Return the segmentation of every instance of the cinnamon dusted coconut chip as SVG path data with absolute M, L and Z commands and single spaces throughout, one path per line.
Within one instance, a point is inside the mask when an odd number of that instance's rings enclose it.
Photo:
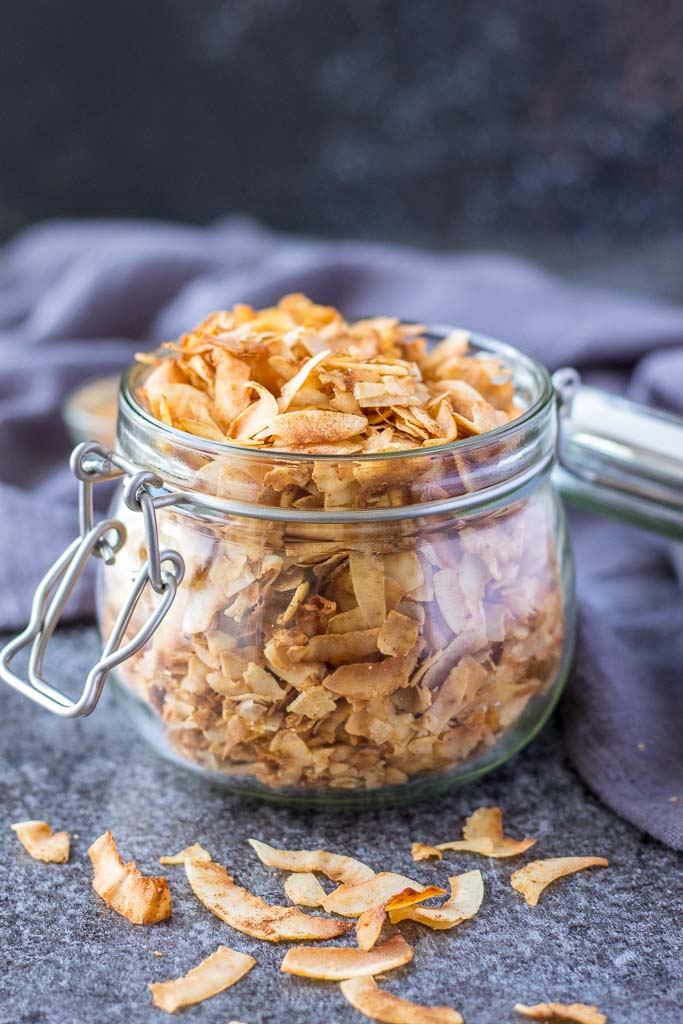
M 320 872 L 333 881 L 351 885 L 357 884 L 373 877 L 375 873 L 369 866 L 352 857 L 321 850 L 310 851 L 306 850 L 290 851 L 280 850 L 254 839 L 249 839 L 250 844 L 261 861 L 267 866 L 295 872 Z
M 421 843 L 412 844 L 413 859 L 419 861 L 433 857 L 441 859 L 443 851 L 453 851 L 474 853 L 494 858 L 505 858 L 520 855 L 536 843 L 535 839 L 514 840 L 503 835 L 502 813 L 499 807 L 480 807 L 466 821 L 463 831 L 463 839 L 429 846 Z
M 442 852 L 439 848 L 419 842 L 413 842 L 411 845 L 411 854 L 414 861 L 418 862 L 433 858 L 441 860 L 443 856 Z
M 382 945 L 367 951 L 346 947 L 297 947 L 288 951 L 281 965 L 282 972 L 318 980 L 338 981 L 355 977 L 381 974 L 404 965 L 412 960 L 415 951 L 399 934 Z
M 211 912 L 235 929 L 258 939 L 271 942 L 331 939 L 345 933 L 353 926 L 349 923 L 306 914 L 293 907 L 274 906 L 236 885 L 223 866 L 212 862 L 186 861 L 185 868 L 190 885 L 197 897 Z
M 354 885 L 341 885 L 326 897 L 323 906 L 327 912 L 336 913 L 348 917 L 358 917 L 365 911 L 384 903 L 408 888 L 417 893 L 422 893 L 426 887 L 415 881 L 402 875 L 390 872 L 381 872 L 366 880 Z
M 200 844 L 196 843 L 180 851 L 174 855 L 159 857 L 159 863 L 163 865 L 174 865 L 183 864 L 189 860 L 211 861 L 211 856 Z
M 201 1002 L 229 988 L 242 978 L 256 963 L 255 959 L 249 955 L 236 951 L 224 946 L 220 946 L 215 952 L 182 977 L 171 981 L 150 984 L 153 1005 L 169 1013 L 173 1013 L 180 1008 Z
M 363 911 L 356 921 L 356 939 L 358 947 L 362 950 L 367 951 L 373 948 L 380 936 L 387 916 L 386 911 L 386 902 Z
M 449 929 L 475 916 L 480 909 L 484 893 L 483 880 L 480 871 L 477 870 L 449 877 L 451 896 L 445 903 L 436 907 L 410 906 L 398 906 L 394 909 L 390 909 L 390 919 L 393 925 L 403 920 L 416 921 L 436 930 Z
M 578 1024 L 606 1024 L 607 1020 L 606 1015 L 600 1012 L 596 1006 L 579 1003 L 571 1004 L 554 1003 L 541 1003 L 533 1005 L 527 1005 L 519 1003 L 515 1005 L 515 1012 L 525 1017 L 547 1022 L 560 1022 Z
M 284 890 L 290 901 L 300 906 L 305 906 L 314 908 L 321 907 L 327 894 L 315 875 L 311 873 L 295 873 L 288 876 L 284 884 Z
M 109 907 L 134 924 L 153 924 L 168 918 L 172 911 L 170 890 L 165 878 L 143 876 L 132 860 L 124 864 L 118 852 L 112 833 L 108 830 L 89 847 L 88 854 L 94 867 L 93 888 Z
M 66 831 L 53 833 L 51 826 L 43 821 L 32 820 L 16 823 L 11 825 L 22 845 L 32 858 L 43 862 L 64 863 L 68 861 L 70 850 L 70 834 Z
M 446 1007 L 428 1007 L 417 1004 L 389 993 L 379 988 L 373 977 L 357 977 L 341 982 L 340 988 L 347 1001 L 357 1010 L 369 1019 L 387 1024 L 463 1024 L 463 1018 L 456 1010 Z
M 563 858 L 550 858 L 531 862 L 512 874 L 510 881 L 512 888 L 521 893 L 529 906 L 536 906 L 544 889 L 554 881 L 562 877 L 596 866 L 607 867 L 609 863 L 607 859 L 599 857 L 565 857 Z
M 359 948 L 366 950 L 371 949 L 378 940 L 388 913 L 421 903 L 436 896 L 443 895 L 446 891 L 436 886 L 429 886 L 419 892 L 409 886 L 383 903 L 362 912 L 357 921 L 356 928 L 356 937 Z

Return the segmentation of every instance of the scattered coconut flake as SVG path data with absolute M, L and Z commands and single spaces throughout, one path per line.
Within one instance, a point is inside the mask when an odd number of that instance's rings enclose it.
M 12 824 L 11 828 L 17 835 L 18 839 L 32 858 L 43 862 L 64 863 L 68 861 L 70 850 L 70 836 L 67 831 L 53 832 L 51 826 L 44 821 L 30 820 Z

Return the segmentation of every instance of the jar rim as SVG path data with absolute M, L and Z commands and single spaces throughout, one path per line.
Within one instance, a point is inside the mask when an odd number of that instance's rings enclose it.
M 344 454 L 294 452 L 284 449 L 253 447 L 208 439 L 163 423 L 139 402 L 134 393 L 141 375 L 147 371 L 147 364 L 135 362 L 122 374 L 118 403 L 124 407 L 127 413 L 179 446 L 190 449 L 195 453 L 218 458 L 233 455 L 245 459 L 249 458 L 288 462 L 323 462 L 339 464 L 348 461 L 367 463 L 406 458 L 432 457 L 451 453 L 464 454 L 473 453 L 492 442 L 503 441 L 528 426 L 545 411 L 554 398 L 554 389 L 549 372 L 541 362 L 526 352 L 510 344 L 469 329 L 440 324 L 424 326 L 423 335 L 439 340 L 459 330 L 465 330 L 473 346 L 479 351 L 500 357 L 511 370 L 525 371 L 533 381 L 538 393 L 529 406 L 514 419 L 485 433 L 430 446 L 392 451 Z M 401 321 L 409 327 L 421 321 Z

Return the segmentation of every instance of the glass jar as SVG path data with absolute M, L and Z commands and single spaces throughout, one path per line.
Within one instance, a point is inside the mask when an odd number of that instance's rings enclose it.
M 174 429 L 152 417 L 138 398 L 148 367 L 138 363 L 124 377 L 120 397 L 117 452 L 81 444 L 71 462 L 81 487 L 81 533 L 40 584 L 30 626 L 0 655 L 0 674 L 9 684 L 65 718 L 90 713 L 110 671 L 117 696 L 142 734 L 172 760 L 232 789 L 280 800 L 337 805 L 402 798 L 475 778 L 512 756 L 537 733 L 558 700 L 570 664 L 574 625 L 573 572 L 563 511 L 553 479 L 560 419 L 568 449 L 562 487 L 579 498 L 602 486 L 602 506 L 627 517 L 633 501 L 650 525 L 670 532 L 683 527 L 683 497 L 676 479 L 666 491 L 666 445 L 660 446 L 658 490 L 626 460 L 635 487 L 615 486 L 615 438 L 605 463 L 592 433 L 571 429 L 571 407 L 579 386 L 576 376 L 565 370 L 553 382 L 540 363 L 501 343 L 473 334 L 472 352 L 495 353 L 510 370 L 520 412 L 516 419 L 483 435 L 413 451 L 341 456 L 286 453 L 209 441 Z M 92 553 L 102 561 L 97 606 L 106 647 L 77 702 L 47 684 L 42 673 L 46 646 L 85 562 Z M 91 495 L 93 483 L 119 475 L 126 478 L 107 521 L 93 524 Z M 10 659 L 29 643 L 33 647 L 26 680 L 11 670 Z M 659 417 L 675 443 L 683 428 L 670 417 Z M 680 457 L 673 452 L 670 465 L 680 474 Z M 452 329 L 431 329 L 436 341 Z M 581 487 L 582 465 L 591 469 Z M 621 400 L 605 397 L 605 409 Z
M 538 730 L 558 698 L 569 663 L 573 616 L 571 560 L 561 508 L 549 477 L 555 446 L 554 394 L 546 373 L 518 358 L 514 388 L 526 411 L 505 429 L 455 445 L 369 456 L 302 456 L 216 444 L 176 432 L 147 415 L 135 399 L 148 369 L 136 366 L 123 382 L 118 445 L 126 458 L 159 474 L 170 487 L 192 493 L 191 502 L 157 511 L 160 545 L 180 553 L 186 571 L 172 610 L 147 644 L 116 671 L 115 690 L 137 725 L 161 752 L 214 780 L 246 791 L 345 803 L 359 794 L 389 796 L 474 777 L 513 754 Z M 114 563 L 102 571 L 99 620 L 107 637 L 132 581 L 147 557 L 144 526 L 120 495 L 111 514 L 126 525 L 129 541 Z M 149 588 L 128 628 L 134 632 L 150 613 L 155 595 Z

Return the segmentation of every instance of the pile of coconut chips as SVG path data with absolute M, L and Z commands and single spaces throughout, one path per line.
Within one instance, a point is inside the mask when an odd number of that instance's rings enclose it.
M 421 325 L 407 325 L 392 317 L 379 317 L 348 323 L 337 309 L 315 304 L 301 294 L 284 296 L 277 306 L 257 311 L 246 304 L 212 314 L 192 331 L 166 346 L 166 357 L 141 353 L 137 359 L 155 366 L 143 385 L 142 395 L 153 415 L 168 425 L 208 440 L 292 451 L 345 455 L 406 450 L 442 444 L 495 429 L 519 415 L 509 371 L 494 355 L 469 356 L 469 333 L 456 331 L 429 352 Z

